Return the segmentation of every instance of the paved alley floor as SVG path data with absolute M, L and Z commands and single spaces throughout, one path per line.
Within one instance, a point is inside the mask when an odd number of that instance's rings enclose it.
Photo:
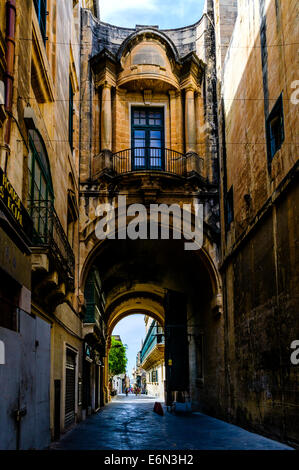
M 182 450 L 285 450 L 292 449 L 285 445 L 250 432 L 238 427 L 200 413 L 179 413 L 175 414 L 167 412 L 163 404 L 164 416 L 160 416 L 153 412 L 154 403 L 157 399 L 145 396 L 126 395 L 120 395 L 115 398 L 98 413 L 88 418 L 63 436 L 59 442 L 52 444 L 51 449 L 72 450 Z

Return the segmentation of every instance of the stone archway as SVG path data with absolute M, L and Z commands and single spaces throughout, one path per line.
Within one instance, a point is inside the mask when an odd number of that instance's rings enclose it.
M 108 369 L 108 362 L 109 352 L 111 345 L 111 336 L 115 327 L 120 321 L 129 316 L 138 314 L 149 317 L 156 321 L 160 326 L 164 327 L 164 308 L 162 304 L 163 300 L 163 297 L 154 299 L 149 295 L 144 292 L 141 295 L 136 288 L 134 293 L 133 289 L 129 294 L 124 292 L 119 295 L 117 299 L 114 299 L 108 306 L 106 310 L 107 318 L 107 338 L 106 345 L 105 368 L 105 376 L 104 393 L 108 398 L 109 392 L 108 384 L 109 380 Z
M 170 291 L 177 292 L 185 296 L 186 320 L 188 339 L 188 354 L 190 365 L 190 395 L 195 407 L 201 407 L 199 396 L 199 389 L 202 393 L 202 382 L 198 382 L 198 357 L 197 347 L 199 334 L 205 336 L 207 352 L 206 361 L 212 354 L 216 343 L 220 348 L 224 347 L 223 330 L 223 319 L 221 313 L 221 287 L 216 267 L 205 248 L 196 252 L 185 252 L 182 247 L 182 240 L 105 240 L 97 243 L 87 256 L 81 273 L 82 291 L 87 272 L 94 266 L 98 270 L 106 300 L 104 319 L 106 328 L 105 375 L 105 396 L 108 401 L 108 354 L 110 343 L 109 339 L 114 327 L 122 318 L 135 313 L 140 313 L 151 316 L 164 326 L 165 318 L 165 296 Z M 208 394 L 205 394 L 207 402 L 203 406 L 215 408 L 223 387 L 224 380 L 223 351 L 221 350 L 219 360 L 222 364 L 213 363 L 205 378 L 207 388 L 214 388 L 216 392 L 213 397 L 214 402 L 210 405 Z M 221 376 L 216 377 L 220 370 Z M 217 337 L 222 340 L 217 342 Z

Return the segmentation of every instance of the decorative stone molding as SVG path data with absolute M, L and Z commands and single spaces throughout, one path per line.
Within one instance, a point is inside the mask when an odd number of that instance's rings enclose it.
M 44 271 L 49 272 L 49 258 L 47 254 L 45 253 L 35 253 L 33 252 L 31 256 L 32 266 L 32 271 Z
M 152 90 L 144 90 L 143 95 L 144 93 L 144 104 L 149 106 L 150 104 L 151 106 L 152 96 Z
M 90 60 L 91 69 L 93 73 L 94 81 L 95 88 L 97 89 L 103 86 L 107 86 L 116 87 L 117 67 L 117 62 L 115 56 L 110 52 L 105 49 L 103 49 L 100 53 L 92 57 Z
M 104 150 L 99 154 L 93 157 L 92 162 L 92 180 L 96 180 L 105 170 L 109 172 L 110 171 L 112 170 L 112 152 L 109 150 Z
M 215 319 L 217 319 L 221 317 L 223 310 L 223 304 L 222 295 L 221 293 L 217 293 L 213 298 L 211 302 L 211 308 Z
M 204 174 L 203 173 L 203 159 L 195 152 L 191 151 L 186 153 L 186 169 L 187 173 L 194 172 L 198 173 L 200 175 Z

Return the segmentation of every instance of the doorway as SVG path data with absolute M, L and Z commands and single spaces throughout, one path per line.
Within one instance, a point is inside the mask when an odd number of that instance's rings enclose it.
M 76 353 L 68 348 L 66 351 L 66 378 L 65 401 L 65 428 L 71 426 L 75 421 L 75 392 L 76 370 Z
M 132 112 L 131 132 L 132 138 L 132 168 L 134 171 L 139 170 L 144 170 L 148 169 L 155 170 L 162 170 L 165 168 L 164 155 L 164 108 L 155 108 L 133 107 Z

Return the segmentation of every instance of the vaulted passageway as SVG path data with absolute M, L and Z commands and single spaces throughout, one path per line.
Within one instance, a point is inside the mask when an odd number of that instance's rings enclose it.
M 152 317 L 164 328 L 165 340 L 166 391 L 165 400 L 168 405 L 179 396 L 173 392 L 181 392 L 179 400 L 190 401 L 193 409 L 200 409 L 216 415 L 224 414 L 225 398 L 223 394 L 224 387 L 223 320 L 217 298 L 219 286 L 212 261 L 204 250 L 192 251 L 185 251 L 183 241 L 179 240 L 106 240 L 98 244 L 85 264 L 86 270 L 82 276 L 88 306 L 88 285 L 97 282 L 103 309 L 98 319 L 105 324 L 105 337 L 102 341 L 101 355 L 104 366 L 104 381 L 102 385 L 105 402 L 109 402 L 108 377 L 108 356 L 111 335 L 116 324 L 122 319 L 130 314 L 139 313 Z

